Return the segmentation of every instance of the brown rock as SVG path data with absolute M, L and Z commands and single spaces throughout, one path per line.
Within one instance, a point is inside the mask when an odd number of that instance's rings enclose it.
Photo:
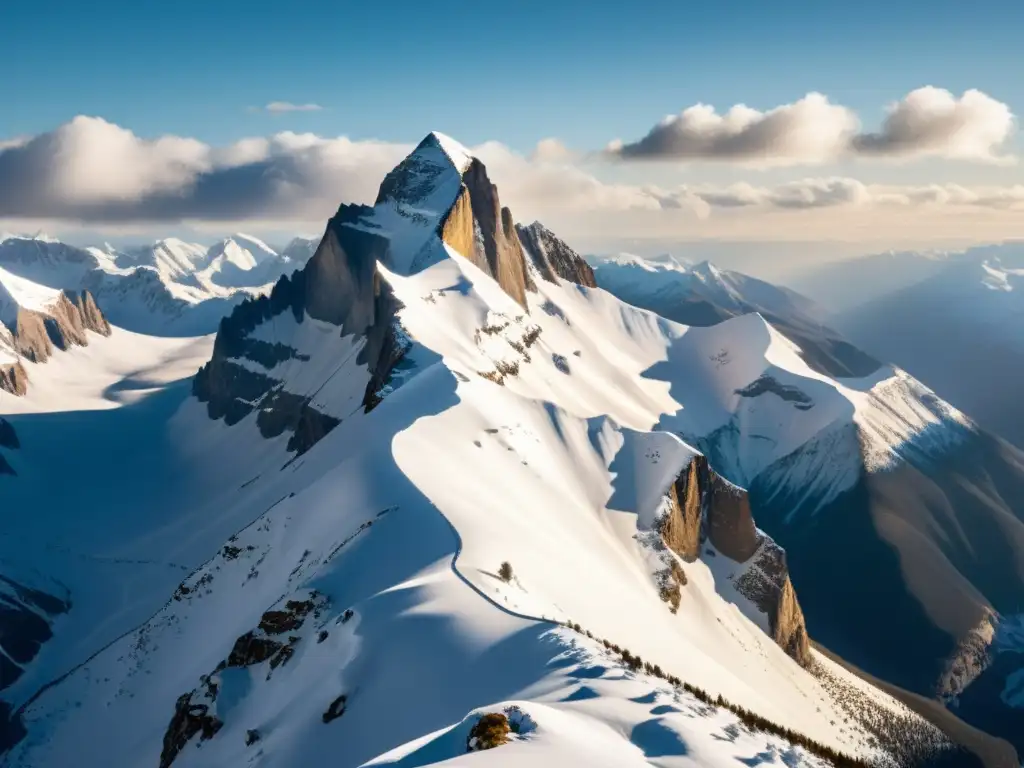
M 736 562 L 746 562 L 756 551 L 760 542 L 751 511 L 748 496 L 746 492 L 722 479 L 712 471 L 709 475 L 707 510 L 708 537 L 717 550 Z
M 27 360 L 34 363 L 44 362 L 52 355 L 54 346 L 46 322 L 47 318 L 43 315 L 29 310 L 19 309 L 16 316 L 13 332 L 13 339 L 15 351 Z
M 667 492 L 667 513 L 660 519 L 658 532 L 666 545 L 688 563 L 700 556 L 702 537 L 706 535 L 720 554 L 740 563 L 746 563 L 756 556 L 756 560 L 734 583 L 735 588 L 768 617 L 771 635 L 776 643 L 801 665 L 808 665 L 811 659 L 805 621 L 789 576 L 784 550 L 769 537 L 761 535 L 754 524 L 746 492 L 722 479 L 708 466 L 706 458 L 698 455 L 692 459 Z M 670 573 L 662 574 L 661 597 L 671 603 L 679 599 Z M 684 578 L 674 580 L 681 585 L 686 583 Z
M 12 331 L 12 340 L 15 351 L 31 362 L 44 363 L 52 354 L 55 347 L 66 352 L 71 346 L 87 346 L 89 342 L 86 330 L 92 330 L 103 335 L 110 335 L 110 327 L 87 290 L 79 294 L 66 291 L 60 293 L 56 301 L 44 312 L 19 308 Z
M 5 391 L 18 396 L 26 395 L 28 378 L 27 373 L 19 361 L 14 363 L 0 365 L 0 390 Z
M 443 218 L 441 222 L 439 235 L 444 242 L 466 258 L 475 259 L 474 221 L 469 191 L 466 186 L 462 185 L 458 196 L 455 202 Z
M 84 328 L 108 337 L 111 333 L 110 324 L 101 312 L 92 295 L 87 289 L 78 294 L 67 292 L 77 308 L 81 318 L 81 324 Z
M 660 521 L 658 531 L 667 546 L 686 561 L 691 562 L 697 559 L 700 551 L 701 519 L 702 515 L 701 492 L 701 471 L 706 462 L 702 457 L 695 457 L 670 487 L 668 493 L 668 511 Z
M 526 270 L 525 255 L 518 237 L 510 211 L 501 207 L 496 187 L 489 181 L 484 164 L 474 157 L 463 176 L 463 184 L 468 191 L 473 222 L 473 253 L 466 256 L 495 279 L 507 294 L 523 306 L 527 306 L 525 292 L 534 288 Z M 466 224 L 460 221 L 457 225 L 460 236 L 464 236 Z
M 525 251 L 542 277 L 550 282 L 556 282 L 558 277 L 585 287 L 597 287 L 595 276 L 593 270 L 586 260 L 538 221 L 528 226 L 517 225 L 516 230 Z
M 784 651 L 802 666 L 807 667 L 811 661 L 809 639 L 803 614 L 798 602 L 791 580 L 787 574 L 782 588 L 769 614 L 770 624 L 774 640 Z
M 164 736 L 159 768 L 168 768 L 186 745 L 196 734 L 200 734 L 201 741 L 211 739 L 223 727 L 223 722 L 214 716 L 208 714 L 208 706 L 191 703 L 191 693 L 182 695 L 177 701 L 174 714 Z

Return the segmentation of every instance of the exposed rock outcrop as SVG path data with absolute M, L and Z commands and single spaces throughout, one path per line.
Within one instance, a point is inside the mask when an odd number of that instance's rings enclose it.
M 474 157 L 462 177 L 463 183 L 457 198 L 440 225 L 438 234 L 447 244 L 468 258 L 497 281 L 504 291 L 526 308 L 526 291 L 536 290 L 526 268 L 525 256 L 510 209 L 501 207 L 496 186 L 490 182 L 484 164 Z
M 755 527 L 746 492 L 717 475 L 702 454 L 692 458 L 666 492 L 664 509 L 656 527 L 664 544 L 687 563 L 699 558 L 705 539 L 713 546 L 717 557 L 723 556 L 746 566 L 733 580 L 735 588 L 752 603 L 768 620 L 769 630 L 776 643 L 801 665 L 809 665 L 811 658 L 805 620 L 789 575 L 784 550 L 769 537 Z M 677 587 L 686 579 L 670 578 L 664 577 L 660 588 L 665 601 L 678 605 Z
M 527 226 L 517 225 L 516 230 L 524 249 L 543 278 L 554 283 L 558 277 L 585 287 L 597 287 L 594 271 L 584 258 L 539 222 L 536 221 Z
M 705 506 L 708 511 L 707 520 L 707 529 L 708 537 L 717 550 L 736 562 L 745 562 L 753 556 L 761 543 L 761 539 L 755 526 L 747 493 L 738 487 L 730 483 L 713 471 L 709 471 L 705 491 L 706 497 Z
M 24 396 L 27 392 L 28 377 L 23 365 L 19 362 L 0 364 L 0 390 L 5 391 L 18 396 Z
M 280 279 L 269 296 L 246 300 L 221 322 L 211 359 L 195 376 L 192 393 L 207 406 L 209 416 L 233 424 L 255 412 L 257 425 L 263 437 L 276 437 L 290 430 L 288 449 L 301 455 L 361 405 L 368 412 L 391 390 L 392 372 L 411 345 L 396 318 L 401 307 L 377 265 L 407 273 L 426 267 L 443 253 L 443 241 L 496 280 L 506 293 L 525 308 L 527 292 L 535 289 L 510 211 L 503 207 L 482 163 L 437 134 L 431 134 L 382 181 L 375 206 L 343 205 L 329 222 L 318 249 L 304 268 Z M 289 311 L 300 327 L 310 319 L 339 328 L 337 336 L 351 339 L 353 355 L 342 345 L 323 344 L 322 359 L 311 361 L 298 338 L 317 339 L 314 349 L 321 349 L 320 328 L 279 332 L 274 320 Z M 352 383 L 362 387 L 361 403 L 351 404 Z M 295 375 L 307 361 L 314 377 Z M 340 370 L 351 363 L 360 370 Z M 514 375 L 514 371 L 500 371 L 497 375 Z
M 213 738 L 225 724 L 217 709 L 218 701 L 222 686 L 221 671 L 230 668 L 251 668 L 269 661 L 268 680 L 274 671 L 292 658 L 295 648 L 309 632 L 300 632 L 309 617 L 319 619 L 328 600 L 315 592 L 311 592 L 303 599 L 289 599 L 280 608 L 265 611 L 257 628 L 238 637 L 227 659 L 221 661 L 213 672 L 200 678 L 200 685 L 176 699 L 175 710 L 164 736 L 160 768 L 168 768 L 192 738 L 199 734 L 201 741 Z M 245 741 L 249 745 L 260 739 L 259 732 L 249 729 Z M 339 699 L 343 713 L 345 696 Z
M 667 493 L 667 506 L 665 514 L 659 521 L 658 531 L 667 546 L 686 561 L 693 562 L 699 557 L 701 540 L 702 510 L 702 484 L 701 476 L 708 472 L 705 457 L 699 456 L 694 458 L 670 487 Z
M 18 357 L 33 363 L 45 363 L 53 354 L 55 349 L 65 351 L 74 346 L 87 346 L 89 342 L 87 330 L 109 337 L 111 330 L 109 324 L 89 292 L 61 291 L 49 306 L 41 310 L 27 309 L 18 305 L 4 327 L 0 327 L 0 347 L 6 347 Z M 0 390 L 20 396 L 27 394 L 28 376 L 20 360 L 12 363 L 0 364 Z
M 176 702 L 174 715 L 164 737 L 160 760 L 160 768 L 168 768 L 180 752 L 193 737 L 199 733 L 201 740 L 212 739 L 223 726 L 223 722 L 215 716 L 209 714 L 207 705 L 191 703 L 191 694 L 183 694 Z
M 378 272 L 376 262 L 388 260 L 390 242 L 387 237 L 361 229 L 361 220 L 373 211 L 370 207 L 343 205 L 328 224 L 324 238 L 305 268 L 280 279 L 269 296 L 244 301 L 221 323 L 211 360 L 197 373 L 192 392 L 207 405 L 210 418 L 223 418 L 231 425 L 256 410 L 258 426 L 264 437 L 275 437 L 287 430 L 293 433 L 287 448 L 301 454 L 340 423 L 340 418 L 325 411 L 309 394 L 291 393 L 273 371 L 278 363 L 291 360 L 306 361 L 310 358 L 283 341 L 271 343 L 250 336 L 257 327 L 289 311 L 300 325 L 309 318 L 338 327 L 338 336 L 353 336 L 360 341 L 355 361 L 368 373 L 362 403 L 367 410 L 373 406 L 393 367 L 406 351 L 396 327 L 395 315 L 400 306 Z

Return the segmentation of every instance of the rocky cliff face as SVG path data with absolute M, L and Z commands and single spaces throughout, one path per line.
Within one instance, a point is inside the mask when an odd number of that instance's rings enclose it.
M 365 206 L 343 205 L 330 221 L 319 247 L 305 268 L 280 279 L 269 296 L 249 300 L 238 306 L 221 324 L 211 360 L 196 375 L 192 392 L 207 405 L 210 418 L 223 418 L 232 425 L 256 410 L 258 426 L 264 437 L 275 437 L 290 430 L 289 449 L 301 454 L 338 424 L 343 413 L 316 397 L 332 376 L 328 369 L 316 383 L 320 388 L 287 382 L 289 366 L 300 366 L 311 361 L 311 354 L 303 351 L 300 337 L 318 332 L 293 328 L 312 323 L 322 333 L 330 333 L 338 340 L 348 337 L 353 340 L 352 361 L 362 370 L 362 390 L 357 405 L 369 409 L 395 363 L 404 352 L 394 321 L 398 305 L 377 271 L 377 261 L 388 261 L 389 239 L 360 228 L 360 222 L 372 209 Z M 277 326 L 285 327 L 284 320 L 291 320 L 290 331 L 276 334 Z M 336 371 L 345 362 L 342 358 L 332 362 Z
M 474 157 L 462 177 L 463 182 L 458 197 L 441 224 L 439 233 L 443 241 L 468 258 L 497 281 L 504 290 L 525 308 L 527 291 L 535 290 L 526 268 L 525 257 L 510 210 L 500 204 L 497 189 L 489 180 L 485 166 Z
M 544 279 L 554 283 L 558 277 L 585 287 L 597 287 L 594 271 L 585 259 L 539 222 L 535 222 L 527 226 L 517 225 L 516 230 L 523 246 L 535 267 Z
M 25 395 L 27 391 L 27 374 L 23 366 L 20 362 L 0 364 L 0 390 L 19 396 Z
M 13 318 L 0 337 L 0 344 L 6 346 L 19 357 L 34 363 L 45 363 L 56 350 L 66 351 L 73 346 L 87 346 L 89 342 L 87 330 L 108 337 L 112 329 L 89 291 L 60 291 L 50 305 L 41 310 L 17 307 Z M 27 391 L 27 373 L 20 362 L 0 365 L 0 389 L 16 395 L 24 395 Z
M 790 579 L 784 550 L 754 525 L 746 492 L 722 479 L 710 467 L 705 457 L 698 455 L 693 458 L 668 489 L 663 514 L 658 521 L 657 530 L 665 544 L 685 561 L 693 562 L 704 552 L 717 558 L 724 556 L 746 567 L 738 570 L 732 580 L 734 587 L 767 618 L 769 630 L 776 643 L 801 665 L 807 666 L 811 660 L 805 620 Z M 715 548 L 705 550 L 705 541 Z
M 209 416 L 233 424 L 255 412 L 261 434 L 268 438 L 291 432 L 288 449 L 303 453 L 356 409 L 370 410 L 388 390 L 390 374 L 409 346 L 396 316 L 400 308 L 377 264 L 400 273 L 419 271 L 443 256 L 445 243 L 496 280 L 506 293 L 526 309 L 526 292 L 535 290 L 510 210 L 503 207 L 482 163 L 433 133 L 383 179 L 375 206 L 343 205 L 329 222 L 320 245 L 304 268 L 280 279 L 269 296 L 246 301 L 221 322 L 212 359 L 196 375 L 192 392 L 207 405 Z

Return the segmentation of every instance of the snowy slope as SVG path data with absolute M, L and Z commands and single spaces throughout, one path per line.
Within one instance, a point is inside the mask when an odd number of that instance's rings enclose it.
M 880 363 L 854 347 L 822 322 L 825 311 L 806 298 L 790 290 L 733 271 L 723 270 L 706 261 L 695 265 L 677 260 L 669 255 L 646 259 L 626 254 L 613 257 L 589 257 L 598 285 L 625 301 L 687 325 L 708 326 L 729 318 L 756 312 L 799 346 L 803 356 L 814 369 L 832 376 L 865 376 L 879 368 Z
M 25 732 L 6 758 L 11 766 L 260 765 L 386 765 L 462 764 L 468 733 L 480 714 L 518 705 L 528 718 L 520 740 L 470 760 L 501 765 L 733 765 L 736 760 L 822 766 L 788 738 L 745 729 L 735 715 L 665 681 L 669 675 L 841 751 L 887 762 L 875 738 L 934 741 L 937 735 L 895 702 L 816 655 L 809 671 L 773 642 L 752 606 L 737 597 L 735 566 L 674 559 L 686 578 L 676 613 L 659 596 L 656 570 L 662 563 L 648 541 L 669 485 L 697 455 L 674 435 L 650 430 L 676 419 L 713 431 L 735 411 L 726 388 L 755 380 L 770 367 L 827 387 L 761 320 L 740 319 L 712 329 L 689 329 L 623 303 L 604 291 L 551 281 L 528 281 L 524 304 L 483 267 L 436 235 L 474 162 L 454 141 L 434 134 L 383 188 L 377 207 L 340 226 L 386 233 L 390 248 L 373 267 L 396 301 L 404 357 L 363 408 L 375 358 L 359 354 L 371 345 L 374 325 L 318 318 L 315 288 L 297 305 L 292 286 L 236 315 L 239 323 L 259 308 L 258 320 L 214 349 L 235 371 L 259 368 L 277 384 L 229 426 L 175 384 L 69 424 L 63 442 L 45 441 L 47 421 L 28 413 L 12 419 L 25 444 L 22 491 L 58 516 L 69 486 L 46 487 L 39 450 L 64 450 L 100 433 L 113 442 L 139 440 L 127 465 L 112 462 L 118 444 L 92 452 L 81 471 L 94 477 L 76 505 L 100 516 L 73 531 L 50 519 L 20 521 L 11 535 L 37 549 L 90 608 L 59 619 L 36 667 L 6 693 Z M 265 421 L 281 391 L 301 396 L 306 407 L 337 422 L 297 455 L 287 430 L 267 437 Z M 724 343 L 754 359 L 733 376 L 702 354 Z M 631 668 L 587 632 L 657 665 L 660 676 Z M 193 347 L 171 347 L 144 380 L 160 381 Z M 330 238 L 350 237 L 333 224 L 310 268 L 321 269 L 339 256 Z M 55 538 L 75 544 L 94 573 L 73 571 Z M 855 395 L 833 388 L 825 410 L 856 409 Z M 884 418 L 871 402 L 859 405 L 864 420 Z M 94 481 L 103 476 L 125 478 L 124 488 Z M 503 560 L 514 569 L 508 582 L 497 576 Z M 97 402 L 113 389 L 97 380 Z M 554 622 L 578 623 L 575 633 Z M 698 371 L 676 363 L 698 360 Z

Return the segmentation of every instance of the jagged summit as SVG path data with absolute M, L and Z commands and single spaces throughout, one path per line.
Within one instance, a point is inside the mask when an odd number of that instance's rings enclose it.
M 388 173 L 381 185 L 374 205 L 390 202 L 397 204 L 414 205 L 434 210 L 446 208 L 454 201 L 461 178 L 474 159 L 467 149 L 454 140 L 440 133 L 429 133 L 401 163 Z
M 280 279 L 269 296 L 247 302 L 222 322 L 212 358 L 196 377 L 194 393 L 208 405 L 208 415 L 234 423 L 257 409 L 260 428 L 266 438 L 292 431 L 291 449 L 303 452 L 339 423 L 354 407 L 373 408 L 405 348 L 396 317 L 401 304 L 393 298 L 387 274 L 411 276 L 445 260 L 464 259 L 495 280 L 505 294 L 518 304 L 523 317 L 530 311 L 527 293 L 538 291 L 532 275 L 537 272 L 553 283 L 557 277 L 593 287 L 593 274 L 582 258 L 544 227 L 517 228 L 510 210 L 500 204 L 497 187 L 490 181 L 484 164 L 452 138 L 432 132 L 383 179 L 375 206 L 343 204 L 329 222 L 314 255 L 303 269 Z M 362 370 L 347 378 L 343 391 L 332 392 L 332 382 L 312 398 L 304 383 L 289 383 L 270 370 L 283 361 L 303 359 L 302 342 L 278 331 L 285 317 L 302 326 L 308 322 L 340 329 L 340 336 L 359 346 L 352 362 Z M 520 234 L 528 239 L 532 271 Z
M 449 158 L 460 172 L 464 172 L 474 157 L 471 151 L 459 142 L 447 135 L 433 130 L 419 145 L 430 144 L 438 146 Z

